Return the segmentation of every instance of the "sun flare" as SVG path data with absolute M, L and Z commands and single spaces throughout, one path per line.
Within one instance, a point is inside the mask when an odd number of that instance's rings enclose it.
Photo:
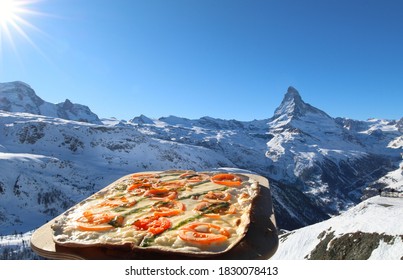
M 43 34 L 41 30 L 31 23 L 32 16 L 42 16 L 45 15 L 35 10 L 35 4 L 36 4 L 45 0 L 0 0 L 0 62 L 4 58 L 2 53 L 6 46 L 10 46 L 14 53 L 18 56 L 18 48 L 22 46 L 21 41 L 18 44 L 16 38 L 21 37 L 32 47 L 42 54 L 40 50 L 31 38 L 29 32 L 34 31 Z
M 10 24 L 11 24 L 17 19 L 19 11 L 19 4 L 17 1 L 13 0 L 0 0 L 0 20 L 1 28 L 5 28 L 5 25 Z

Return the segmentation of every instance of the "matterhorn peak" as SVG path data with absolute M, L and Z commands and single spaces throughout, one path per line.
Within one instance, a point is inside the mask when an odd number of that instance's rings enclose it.
M 295 102 L 293 103 L 297 106 L 304 106 L 305 103 L 303 101 L 298 91 L 298 90 L 291 86 L 289 86 L 284 98 L 283 102 Z
M 279 107 L 275 111 L 273 118 L 283 117 L 290 118 L 290 117 L 297 118 L 307 114 L 307 112 L 317 113 L 328 116 L 326 113 L 304 102 L 301 97 L 297 89 L 291 86 L 289 86 L 287 91 Z
M 300 97 L 299 94 L 298 90 L 295 88 L 291 86 L 289 86 L 287 90 L 287 93 L 286 94 L 298 96 Z

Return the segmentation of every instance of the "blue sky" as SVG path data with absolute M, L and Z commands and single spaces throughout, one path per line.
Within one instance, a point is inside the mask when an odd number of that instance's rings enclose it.
M 20 80 L 30 84 L 42 99 L 56 104 L 68 98 L 73 102 L 87 105 L 101 117 L 114 117 L 127 120 L 141 114 L 154 118 L 171 115 L 194 119 L 205 116 L 227 119 L 248 120 L 270 118 L 280 103 L 289 85 L 295 87 L 305 101 L 335 117 L 345 117 L 362 120 L 373 117 L 378 118 L 397 119 L 403 117 L 403 0 L 243 0 L 115 0 L 35 0 L 24 6 L 32 13 L 19 13 L 24 22 L 17 23 L 27 36 L 24 36 L 8 23 L 8 34 L 2 25 L 0 56 L 0 82 Z

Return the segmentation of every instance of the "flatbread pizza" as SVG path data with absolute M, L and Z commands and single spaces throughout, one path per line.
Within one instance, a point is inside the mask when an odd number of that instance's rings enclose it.
M 200 172 L 185 170 L 171 170 L 166 171 L 129 174 L 116 181 L 104 189 L 66 211 L 51 225 L 54 242 L 59 246 L 71 248 L 87 247 L 130 248 L 136 252 L 147 251 L 196 256 L 204 256 L 221 254 L 227 252 L 241 241 L 247 232 L 250 224 L 250 215 L 253 210 L 254 202 L 259 193 L 259 182 L 245 174 L 241 174 L 225 172 Z

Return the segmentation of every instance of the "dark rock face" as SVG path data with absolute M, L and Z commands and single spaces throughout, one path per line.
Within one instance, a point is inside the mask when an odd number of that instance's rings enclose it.
M 25 126 L 18 132 L 19 136 L 19 140 L 21 144 L 27 143 L 30 144 L 34 144 L 39 140 L 45 136 L 44 131 L 44 129 L 46 125 L 42 123 L 38 123 L 40 124 L 29 124 Z
M 394 239 L 399 238 L 403 241 L 403 234 L 399 237 L 384 234 L 374 233 L 368 233 L 357 231 L 359 232 L 347 233 L 335 238 L 334 232 L 325 233 L 321 236 L 317 236 L 321 241 L 309 255 L 305 257 L 306 259 L 317 260 L 368 260 L 372 253 L 379 245 L 381 241 L 388 244 L 393 243 Z M 402 256 L 403 258 L 403 251 Z
M 320 169 L 321 178 L 323 182 L 329 185 L 329 190 L 336 195 L 342 196 L 347 199 L 353 201 L 355 204 L 361 201 L 361 198 L 363 190 L 368 184 L 368 183 L 376 180 L 384 175 L 388 172 L 394 170 L 396 167 L 389 158 L 381 155 L 367 154 L 366 156 L 349 160 L 343 160 L 337 163 L 326 159 Z
M 283 184 L 279 182 L 270 181 L 271 189 L 274 200 L 273 202 L 276 216 L 280 218 L 276 220 L 278 228 L 290 230 L 303 227 L 312 224 L 328 219 L 331 217 L 327 214 L 295 186 Z

